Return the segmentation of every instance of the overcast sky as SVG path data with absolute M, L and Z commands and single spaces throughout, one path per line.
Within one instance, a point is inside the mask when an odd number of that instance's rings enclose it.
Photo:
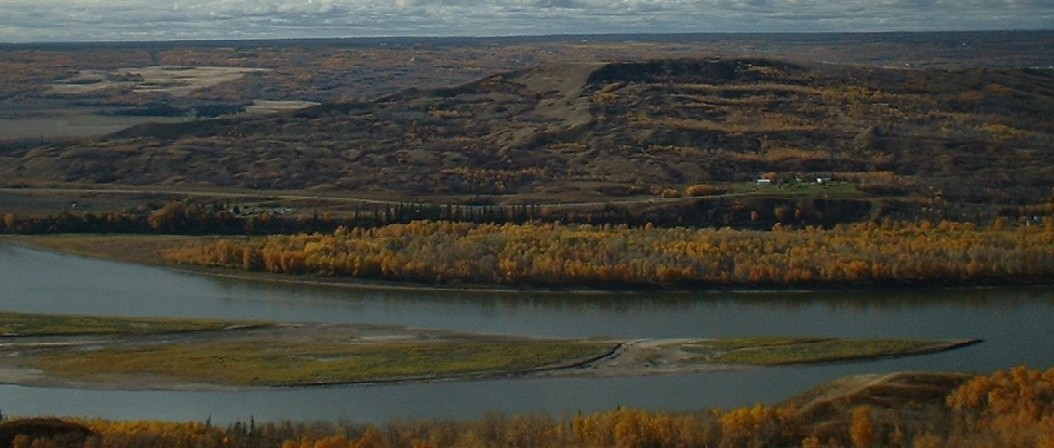
M 1018 29 L 1054 29 L 1054 0 L 0 0 L 0 42 L 132 40 L 216 39 L 393 36 L 490 36 L 556 34 L 724 32 L 916 31 Z

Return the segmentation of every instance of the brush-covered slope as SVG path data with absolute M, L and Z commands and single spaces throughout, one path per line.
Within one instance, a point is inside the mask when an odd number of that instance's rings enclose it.
M 53 181 L 147 185 L 178 184 L 281 189 L 326 189 L 403 197 L 500 195 L 543 201 L 654 194 L 668 188 L 682 190 L 690 185 L 746 183 L 767 172 L 784 180 L 834 175 L 860 184 L 870 193 L 1013 205 L 1042 203 L 1050 197 L 1054 166 L 1054 71 L 1033 69 L 905 70 L 817 65 L 808 66 L 761 59 L 693 59 L 601 64 L 560 64 L 495 75 L 464 85 L 438 90 L 411 90 L 370 102 L 327 105 L 279 116 L 202 121 L 173 125 L 144 125 L 89 142 L 55 144 L 0 153 L 0 178 L 15 182 Z
M 896 432 L 920 435 L 946 429 L 934 427 L 950 419 L 950 411 L 946 403 L 947 397 L 963 384 L 972 379 L 973 375 L 958 373 L 921 372 L 900 372 L 896 373 L 844 377 L 825 383 L 788 400 L 784 404 L 797 409 L 794 418 L 802 427 L 803 432 L 812 434 L 822 440 L 832 438 L 845 440 L 851 439 L 853 410 L 866 406 L 872 410 L 869 420 L 876 433 L 886 433 L 886 438 L 897 439 Z M 902 445 L 891 440 L 888 446 Z M 887 446 L 878 442 L 875 446 Z

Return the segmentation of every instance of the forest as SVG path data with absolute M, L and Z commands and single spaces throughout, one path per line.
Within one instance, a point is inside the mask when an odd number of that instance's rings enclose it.
M 844 397 L 826 402 L 813 401 L 801 405 L 793 400 L 779 405 L 758 405 L 727 410 L 713 409 L 689 413 L 670 413 L 621 408 L 610 411 L 566 416 L 492 414 L 474 421 L 402 421 L 378 425 L 343 422 L 238 422 L 223 427 L 207 422 L 173 423 L 165 422 L 69 421 L 47 418 L 11 420 L 0 423 L 0 445 L 22 448 L 78 447 L 93 448 L 155 447 L 366 448 L 501 447 L 617 447 L 621 448 L 656 447 L 910 447 L 915 448 L 1048 447 L 1054 445 L 1054 368 L 1043 371 L 1019 367 L 970 378 L 930 380 L 932 384 L 916 378 L 914 399 L 903 398 L 898 404 L 854 401 Z M 938 382 L 958 384 L 929 398 L 919 391 Z
M 1043 225 L 1012 225 L 1004 219 L 984 228 L 944 221 L 938 224 L 885 222 L 839 225 L 832 228 L 785 229 L 778 223 L 771 231 L 548 224 L 480 224 L 422 221 L 371 228 L 339 228 L 331 233 L 307 233 L 249 238 L 208 239 L 163 251 L 162 257 L 173 262 L 275 273 L 452 284 L 465 283 L 528 286 L 640 288 L 659 287 L 786 286 L 934 283 L 938 284 L 1019 282 L 1040 281 L 1054 276 L 1054 221 Z

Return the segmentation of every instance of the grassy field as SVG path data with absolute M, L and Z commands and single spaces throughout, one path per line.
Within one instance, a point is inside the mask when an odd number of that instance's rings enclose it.
M 947 347 L 946 341 L 937 341 L 894 339 L 872 339 L 866 340 L 819 338 L 732 338 L 709 341 L 689 347 L 688 350 L 696 354 L 697 360 L 721 364 L 736 364 L 766 366 L 779 365 L 821 363 L 926 353 L 941 347 Z M 963 346 L 977 341 L 962 341 Z
M 890 356 L 908 356 L 961 347 L 974 341 L 924 341 L 850 340 L 807 338 L 754 338 L 669 340 L 659 339 L 633 343 L 610 340 L 555 340 L 349 324 L 271 323 L 168 319 L 141 319 L 0 313 L 0 377 L 4 382 L 49 385 L 144 388 L 180 388 L 188 385 L 249 386 L 261 387 L 404 381 L 421 381 L 530 374 L 543 371 L 558 374 L 648 375 L 665 372 L 698 371 L 721 365 L 773 365 L 859 360 Z
M 48 250 L 77 255 L 135 263 L 152 264 L 158 264 L 163 262 L 159 254 L 162 249 L 173 248 L 203 238 L 197 237 L 156 235 L 42 235 L 38 236 L 11 238 L 8 241 L 21 243 Z
M 228 385 L 270 386 L 345 383 L 444 378 L 476 374 L 513 373 L 573 364 L 609 353 L 615 342 L 564 340 L 543 340 L 349 324 L 275 323 L 180 319 L 150 319 L 26 314 L 2 312 L 0 321 L 0 353 L 5 355 L 0 365 L 20 369 L 38 369 L 53 378 L 80 383 L 108 384 L 118 381 L 134 384 L 148 378 L 160 384 L 201 383 Z
M 557 365 L 567 360 L 596 356 L 611 345 L 569 341 L 488 340 L 450 340 L 444 341 L 375 343 L 341 343 L 337 342 L 307 343 L 272 341 L 212 342 L 106 349 L 74 356 L 65 353 L 43 356 L 35 360 L 32 365 L 62 377 L 81 380 L 102 380 L 111 375 L 158 375 L 183 381 L 233 385 L 255 385 L 259 386 L 329 384 L 443 378 L 499 372 L 516 373 Z
M 271 324 L 258 322 L 209 320 L 205 319 L 166 319 L 77 316 L 47 315 L 0 312 L 0 336 L 8 337 L 98 335 L 148 335 L 170 333 L 204 331 L 215 331 L 233 328 L 265 327 Z
M 754 182 L 736 183 L 729 186 L 728 191 L 724 196 L 750 196 L 784 198 L 815 197 L 866 197 L 867 195 L 860 190 L 858 184 L 850 182 L 839 182 L 824 184 L 807 181 L 773 185 L 759 185 Z

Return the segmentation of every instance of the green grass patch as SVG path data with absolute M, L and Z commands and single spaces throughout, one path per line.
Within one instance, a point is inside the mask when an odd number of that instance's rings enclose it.
M 800 183 L 792 183 L 765 185 L 759 185 L 754 182 L 744 183 L 737 183 L 730 186 L 726 195 L 769 197 L 815 197 L 820 196 L 846 198 L 868 196 L 860 190 L 857 184 L 850 182 L 836 182 L 825 184 L 804 181 Z
M 144 264 L 165 264 L 160 254 L 163 250 L 182 246 L 194 241 L 202 241 L 207 237 L 156 235 L 35 235 L 17 237 L 12 240 L 31 246 L 47 250 L 83 256 Z
M 258 327 L 268 325 L 260 322 L 236 321 L 227 321 L 203 319 L 135 318 L 28 314 L 9 312 L 0 312 L 0 336 L 65 336 L 113 334 L 140 335 L 200 331 L 221 330 L 234 327 Z
M 902 356 L 921 353 L 948 343 L 945 341 L 880 339 L 782 338 L 734 338 L 701 342 L 685 349 L 696 355 L 696 361 L 724 364 L 768 365 L 805 364 L 841 361 L 893 356 Z
M 32 362 L 32 366 L 61 377 L 102 381 L 113 375 L 158 375 L 182 381 L 237 385 L 283 385 L 361 382 L 458 376 L 476 373 L 525 371 L 597 355 L 610 348 L 610 344 L 566 341 L 490 340 L 471 340 L 368 343 L 327 343 L 237 342 L 177 344 L 104 349 L 71 355 L 67 353 L 38 356 Z

